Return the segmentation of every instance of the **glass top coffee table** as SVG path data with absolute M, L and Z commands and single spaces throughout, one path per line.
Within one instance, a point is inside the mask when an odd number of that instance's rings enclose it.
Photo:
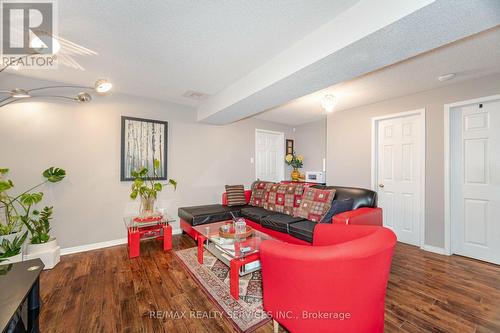
M 176 221 L 166 213 L 150 220 L 141 221 L 137 221 L 138 216 L 125 216 L 123 219 L 125 226 L 127 230 L 128 242 L 129 258 L 135 258 L 140 256 L 140 241 L 155 238 L 163 241 L 163 247 L 164 251 L 172 250 L 172 228 L 170 224 Z
M 254 229 L 252 235 L 246 238 L 226 238 L 220 237 L 219 233 L 220 227 L 232 221 L 224 221 L 220 222 L 202 225 L 193 227 L 198 233 L 198 262 L 203 265 L 203 251 L 207 250 L 218 259 L 230 267 L 230 288 L 231 294 L 235 299 L 239 299 L 239 277 L 251 273 L 260 269 L 260 260 L 259 251 L 262 241 L 275 239 L 273 237 Z

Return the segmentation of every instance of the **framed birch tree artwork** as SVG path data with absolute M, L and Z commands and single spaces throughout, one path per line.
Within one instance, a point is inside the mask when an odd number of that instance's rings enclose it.
M 145 167 L 150 171 L 149 177 L 153 177 L 153 165 L 155 158 L 160 162 L 160 167 L 157 171 L 158 176 L 154 179 L 163 180 L 167 180 L 167 152 L 168 122 L 121 116 L 121 181 L 132 181 L 133 179 L 131 172 Z

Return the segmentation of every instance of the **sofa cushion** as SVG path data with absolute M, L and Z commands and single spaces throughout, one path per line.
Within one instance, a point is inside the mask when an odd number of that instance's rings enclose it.
M 313 188 L 324 189 L 335 189 L 336 191 L 335 199 L 339 200 L 347 198 L 353 198 L 353 210 L 363 207 L 368 207 L 373 208 L 377 207 L 377 193 L 369 189 L 349 187 L 332 186 L 314 185 Z
M 262 218 L 271 215 L 275 214 L 277 213 L 268 211 L 261 207 L 251 207 L 247 206 L 247 207 L 241 209 L 241 216 L 242 216 L 255 222 L 260 224 Z
M 240 212 L 243 207 L 249 207 L 247 206 L 240 206 L 230 207 L 218 204 L 212 205 L 195 206 L 187 207 L 182 207 L 178 209 L 178 215 L 181 219 L 194 226 L 200 225 L 227 220 L 231 220 L 233 217 L 232 213 L 236 216 L 241 216 Z
M 346 198 L 344 199 L 337 199 L 333 200 L 330 210 L 328 212 L 321 221 L 321 223 L 332 223 L 332 220 L 333 216 L 344 212 L 352 210 L 353 205 L 354 201 L 352 198 Z
M 269 188 L 274 184 L 273 182 L 259 181 L 255 181 L 252 185 L 251 189 L 252 191 L 250 201 L 249 200 L 249 205 L 257 207 L 263 207 L 264 202 L 267 198 Z
M 302 197 L 304 190 L 304 184 L 300 183 L 295 184 L 273 184 L 269 189 L 268 193 L 264 202 L 263 207 L 264 208 L 271 211 L 287 214 L 293 216 L 294 212 L 300 205 Z
M 335 190 L 331 189 L 325 189 L 325 190 L 313 188 L 307 188 L 304 192 L 300 206 L 296 211 L 294 215 L 296 217 L 301 217 L 305 219 L 310 220 L 314 222 L 320 222 L 328 212 L 331 206 L 333 200 L 335 196 Z
M 288 226 L 289 230 L 288 234 L 299 239 L 312 243 L 313 241 L 313 237 L 314 229 L 317 224 L 318 223 L 306 220 L 304 220 L 299 222 L 293 223 Z
M 246 204 L 244 185 L 227 185 L 225 186 L 227 198 L 227 206 L 241 206 Z
M 283 214 L 275 214 L 273 215 L 267 216 L 261 219 L 261 225 L 267 228 L 285 233 L 289 233 L 289 225 L 304 220 L 303 218 L 297 218 L 289 215 Z

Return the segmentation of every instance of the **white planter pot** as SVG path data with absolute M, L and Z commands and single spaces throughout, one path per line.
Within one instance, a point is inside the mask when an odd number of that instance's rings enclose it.
M 40 258 L 46 267 L 43 269 L 50 269 L 54 267 L 60 260 L 60 247 L 58 246 L 56 238 L 54 238 L 45 243 L 39 244 L 27 244 L 26 248 L 26 252 L 24 256 L 24 260 L 28 260 Z
M 6 260 L 1 262 L 0 265 L 2 265 L 14 263 L 23 261 L 23 256 L 21 252 L 20 254 L 7 258 Z

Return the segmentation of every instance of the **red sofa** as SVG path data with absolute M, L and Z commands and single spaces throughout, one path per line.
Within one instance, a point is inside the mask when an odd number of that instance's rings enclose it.
M 278 322 L 291 332 L 310 332 L 319 333 L 323 332 L 354 333 L 382 333 L 384 328 L 384 310 L 385 294 L 396 237 L 392 231 L 384 227 L 370 226 L 349 226 L 338 224 L 318 224 L 315 231 L 314 246 L 308 247 L 271 240 L 263 242 L 260 249 L 260 258 L 262 267 L 264 308 Z

